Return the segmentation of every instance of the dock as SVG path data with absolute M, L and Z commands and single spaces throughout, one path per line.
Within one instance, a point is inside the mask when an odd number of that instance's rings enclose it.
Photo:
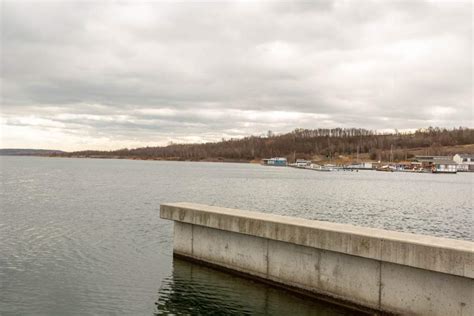
M 474 242 L 398 232 L 304 219 L 257 212 L 188 203 L 161 204 L 160 218 L 174 221 L 174 232 L 173 251 L 176 256 L 199 262 L 297 291 L 308 292 L 344 305 L 381 313 L 411 315 L 474 315 L 473 301 L 474 255 Z

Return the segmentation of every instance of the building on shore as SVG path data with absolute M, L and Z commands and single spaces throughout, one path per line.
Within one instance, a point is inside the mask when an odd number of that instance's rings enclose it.
M 416 157 L 412 158 L 412 161 L 415 162 L 422 163 L 420 164 L 424 167 L 431 167 L 434 163 L 435 161 L 444 160 L 450 160 L 453 158 L 449 156 L 414 156 Z
M 431 169 L 433 173 L 456 173 L 457 171 L 457 163 L 450 159 L 443 160 L 439 159 L 441 160 L 435 160 Z
M 263 165 L 272 166 L 287 166 L 287 159 L 283 157 L 273 157 L 275 158 L 266 159 L 262 159 L 262 163 Z
M 458 154 L 454 155 L 453 159 L 457 164 L 457 171 L 460 172 L 474 172 L 474 154 Z
M 434 173 L 457 173 L 457 163 L 449 156 L 416 156 L 413 158 L 413 162 L 419 163 L 423 169 L 428 170 Z
M 457 163 L 449 156 L 415 156 L 412 161 L 421 164 L 422 169 L 428 170 L 434 173 L 457 173 Z

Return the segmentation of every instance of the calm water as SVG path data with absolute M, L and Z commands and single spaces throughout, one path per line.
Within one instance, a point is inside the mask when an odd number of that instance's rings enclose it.
M 243 164 L 232 164 L 16 157 L 0 157 L 1 186 L 0 199 L 0 314 L 64 315 L 69 314 L 125 314 L 144 315 L 163 314 L 229 314 L 286 315 L 290 312 L 311 315 L 348 315 L 347 311 L 299 297 L 283 291 L 172 258 L 172 224 L 158 218 L 159 203 L 185 201 L 262 211 L 294 216 L 454 238 L 472 240 L 474 174 L 440 175 L 372 172 L 347 172 L 327 173 Z

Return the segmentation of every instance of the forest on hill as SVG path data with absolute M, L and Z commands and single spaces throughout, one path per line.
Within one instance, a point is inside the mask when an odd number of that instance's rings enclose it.
M 60 155 L 65 153 L 66 152 L 58 150 L 40 149 L 29 149 L 7 148 L 3 148 L 1 149 L 0 150 L 0 156 L 43 156 Z
M 455 152 L 449 152 L 449 146 L 456 146 L 474 144 L 474 129 L 462 127 L 450 129 L 430 127 L 409 133 L 380 133 L 370 130 L 358 128 L 310 129 L 297 129 L 288 133 L 276 135 L 269 131 L 266 136 L 251 136 L 240 139 L 232 139 L 209 143 L 195 144 L 171 144 L 167 146 L 147 147 L 132 149 L 122 149 L 111 151 L 83 151 L 57 154 L 54 156 L 83 157 L 100 157 L 146 159 L 209 161 L 250 161 L 270 157 L 287 157 L 291 163 L 295 158 L 313 159 L 318 156 L 329 159 L 343 155 L 353 157 L 366 157 L 373 160 L 394 161 L 407 159 L 413 157 L 414 152 L 422 152 L 427 155 L 440 155 L 455 154 Z

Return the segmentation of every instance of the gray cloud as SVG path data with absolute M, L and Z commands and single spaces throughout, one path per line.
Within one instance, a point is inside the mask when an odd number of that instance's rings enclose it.
M 373 1 L 355 2 L 341 1 L 173 3 L 169 2 L 144 3 L 130 2 L 30 2 L 6 0 L 2 2 L 1 56 L 2 96 L 2 147 L 52 147 L 68 149 L 103 148 L 164 144 L 170 141 L 206 141 L 264 133 L 268 128 L 280 133 L 299 127 L 305 128 L 358 126 L 375 129 L 411 129 L 430 125 L 447 126 L 472 126 L 472 3 L 459 1 Z

